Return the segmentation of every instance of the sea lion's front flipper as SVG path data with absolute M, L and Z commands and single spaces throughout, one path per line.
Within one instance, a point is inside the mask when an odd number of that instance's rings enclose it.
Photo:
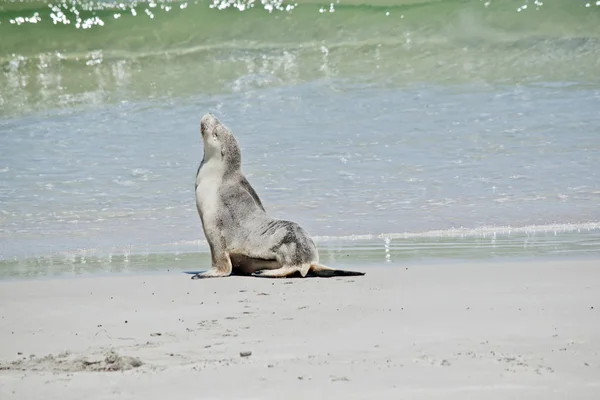
M 214 268 L 212 268 L 206 271 L 197 272 L 196 274 L 191 277 L 191 279 L 199 279 L 210 278 L 221 277 L 225 277 L 230 275 L 231 274 L 226 272 L 228 271 L 224 271 Z

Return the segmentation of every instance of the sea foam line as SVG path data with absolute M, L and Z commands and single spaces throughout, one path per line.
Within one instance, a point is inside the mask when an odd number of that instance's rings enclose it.
M 552 233 L 556 234 L 561 233 L 600 230 L 600 222 L 588 222 L 586 223 L 576 223 L 537 225 L 530 225 L 521 227 L 501 226 L 496 226 L 473 228 L 468 228 L 462 227 L 443 230 L 434 230 L 422 232 L 387 233 L 358 235 L 336 236 L 314 236 L 313 238 L 316 242 L 339 241 L 352 241 L 382 239 L 380 240 L 393 239 L 432 238 L 456 238 L 479 237 L 486 237 L 500 235 L 523 234 Z

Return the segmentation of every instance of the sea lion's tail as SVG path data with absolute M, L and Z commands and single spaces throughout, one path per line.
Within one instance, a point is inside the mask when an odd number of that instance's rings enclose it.
M 319 277 L 326 277 L 349 276 L 361 276 L 366 274 L 363 272 L 353 271 L 334 269 L 320 264 L 312 263 L 310 266 L 309 274 Z

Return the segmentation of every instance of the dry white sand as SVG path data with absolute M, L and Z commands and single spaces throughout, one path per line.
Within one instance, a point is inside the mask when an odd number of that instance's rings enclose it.
M 600 399 L 600 261 L 571 261 L 403 266 L 367 269 L 366 277 L 280 280 L 238 277 L 192 281 L 184 274 L 99 277 L 0 282 L 0 399 L 106 399 L 307 398 L 312 395 L 318 398 L 560 399 Z

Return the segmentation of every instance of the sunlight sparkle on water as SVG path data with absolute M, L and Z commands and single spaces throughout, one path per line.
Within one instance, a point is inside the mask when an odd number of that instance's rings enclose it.
M 244 11 L 250 8 L 253 8 L 255 4 L 255 0 L 213 0 L 212 4 L 208 7 L 212 8 L 216 8 L 218 10 L 223 10 L 232 7 L 237 9 L 240 11 Z M 270 13 L 274 11 L 284 11 L 288 12 L 292 10 L 299 5 L 297 3 L 284 5 L 284 0 L 261 0 L 261 5 L 262 3 L 264 9 Z
M 19 17 L 10 20 L 10 23 L 20 25 L 24 23 L 30 23 L 34 24 L 40 21 L 41 21 L 41 19 L 39 15 L 39 13 L 35 12 L 32 17 Z

